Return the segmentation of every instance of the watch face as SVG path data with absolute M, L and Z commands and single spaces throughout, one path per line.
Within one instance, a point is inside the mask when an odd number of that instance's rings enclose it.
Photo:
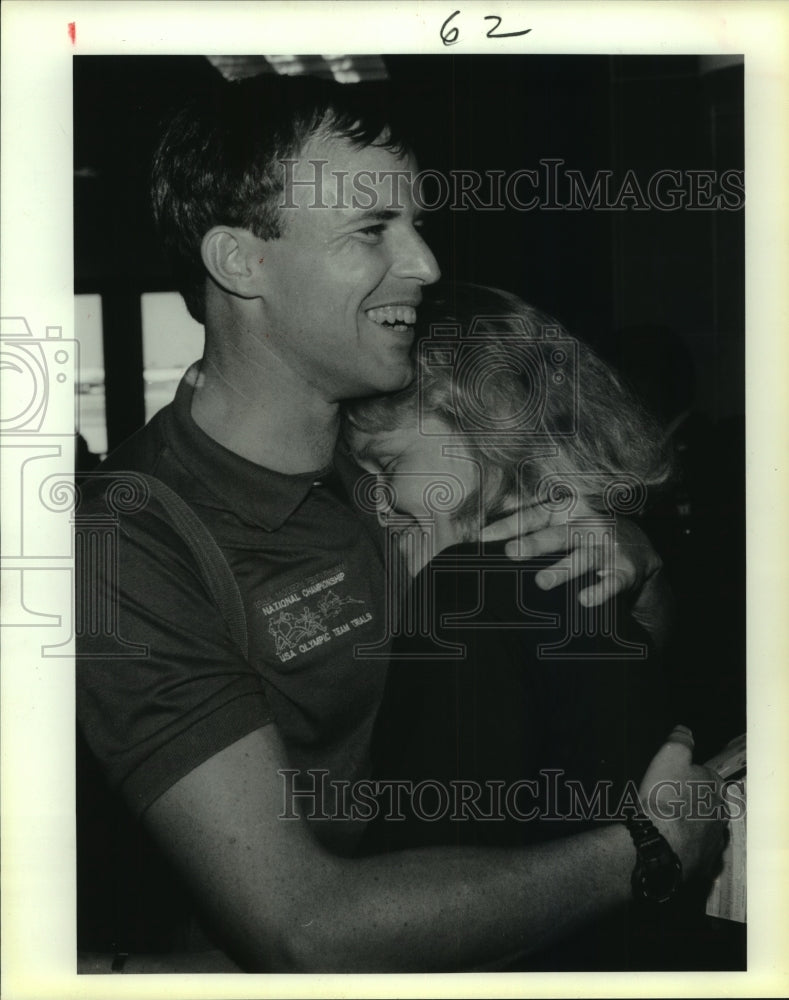
M 644 898 L 654 902 L 665 902 L 672 898 L 681 884 L 681 865 L 677 858 L 669 855 L 656 860 L 649 864 L 639 864 L 634 874 L 634 882 L 638 884 L 638 894 Z

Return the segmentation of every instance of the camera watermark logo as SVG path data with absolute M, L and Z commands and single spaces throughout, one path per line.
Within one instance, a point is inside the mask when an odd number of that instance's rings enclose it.
M 0 375 L 2 379 L 0 439 L 4 477 L 4 545 L 1 569 L 4 598 L 3 628 L 43 628 L 57 630 L 57 636 L 39 646 L 44 657 L 70 657 L 74 638 L 91 643 L 82 656 L 101 655 L 110 657 L 144 655 L 145 647 L 128 643 L 119 635 L 119 515 L 143 508 L 149 496 L 143 482 L 127 473 L 113 478 L 105 492 L 103 502 L 86 514 L 79 511 L 85 484 L 94 474 L 87 475 L 80 486 L 73 480 L 78 414 L 75 395 L 79 361 L 78 341 L 63 337 L 62 326 L 47 326 L 43 338 L 34 335 L 25 317 L 10 317 L 0 320 Z
M 71 612 L 62 599 L 72 593 L 70 560 L 73 554 L 69 519 L 64 516 L 63 501 L 68 505 L 72 484 L 77 417 L 74 390 L 78 365 L 78 343 L 63 336 L 62 326 L 46 326 L 44 336 L 36 336 L 24 316 L 0 318 L 0 438 L 4 483 L 4 508 L 2 574 L 4 629 L 33 628 L 60 629 Z M 45 656 L 50 647 L 41 645 Z
M 3 390 L 0 399 L 0 434 L 9 435 L 74 436 L 76 424 L 76 405 L 74 401 L 74 391 L 78 361 L 78 342 L 62 338 L 62 327 L 48 325 L 45 338 L 35 338 L 24 316 L 0 319 L 0 369 L 3 381 Z M 74 426 L 64 428 L 62 421 L 63 403 L 70 401 L 74 412 Z
M 458 324 L 433 324 L 429 336 L 418 344 L 419 368 L 418 406 L 420 432 L 427 436 L 436 433 L 425 418 L 431 412 L 425 396 L 432 373 L 449 379 L 459 435 L 468 443 L 483 439 L 531 436 L 536 440 L 549 438 L 540 430 L 550 394 L 561 391 L 565 416 L 563 427 L 554 429 L 553 437 L 574 436 L 578 425 L 578 344 L 558 326 L 544 326 L 533 333 L 521 317 L 488 316 L 480 315 L 465 330 Z M 519 391 L 508 398 L 501 393 L 502 379 L 517 380 Z

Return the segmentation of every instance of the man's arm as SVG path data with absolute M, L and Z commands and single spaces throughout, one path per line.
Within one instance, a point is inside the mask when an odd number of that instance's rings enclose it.
M 619 824 L 523 850 L 431 849 L 358 859 L 333 857 L 316 843 L 305 821 L 277 818 L 283 810 L 283 784 L 277 770 L 288 765 L 274 726 L 266 726 L 249 734 L 192 771 L 156 800 L 146 814 L 146 823 L 179 868 L 224 939 L 229 952 L 247 969 L 286 972 L 419 971 L 469 969 L 535 951 L 628 899 L 635 852 L 625 827 Z M 675 821 L 667 832 L 690 872 L 719 834 L 715 821 Z M 706 776 L 704 769 L 673 765 L 654 773 L 679 779 Z

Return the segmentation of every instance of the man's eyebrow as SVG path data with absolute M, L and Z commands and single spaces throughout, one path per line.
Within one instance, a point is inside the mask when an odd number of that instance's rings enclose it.
M 390 209 L 370 209 L 363 212 L 358 215 L 354 216 L 353 221 L 355 222 L 372 220 L 379 221 L 388 221 L 398 217 L 403 213 L 398 211 Z
M 354 225 L 360 223 L 371 221 L 384 222 L 399 218 L 404 215 L 404 210 L 386 209 L 379 209 L 371 208 L 351 217 L 350 224 Z M 412 216 L 414 221 L 420 220 L 424 213 L 420 206 L 415 206 Z

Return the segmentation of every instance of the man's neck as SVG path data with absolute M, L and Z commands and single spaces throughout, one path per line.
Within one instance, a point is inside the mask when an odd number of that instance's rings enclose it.
M 288 474 L 296 474 L 320 469 L 331 463 L 339 427 L 339 404 L 326 402 L 310 387 L 273 363 L 262 368 L 245 364 L 231 365 L 220 363 L 208 353 L 203 361 L 192 401 L 192 417 L 201 429 L 213 439 L 237 455 L 270 469 Z

